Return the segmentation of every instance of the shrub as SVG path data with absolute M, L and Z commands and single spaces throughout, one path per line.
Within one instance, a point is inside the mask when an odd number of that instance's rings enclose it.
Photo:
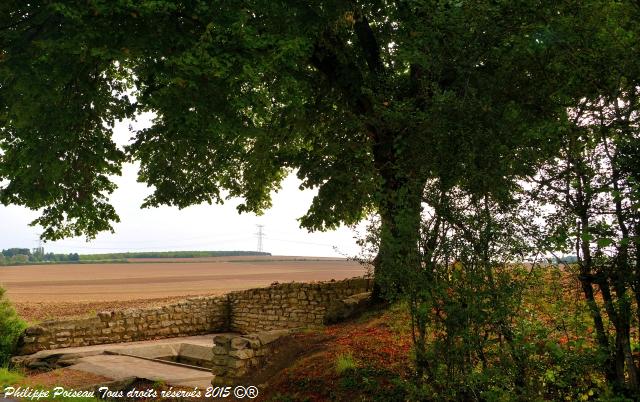
M 26 327 L 26 324 L 17 314 L 6 297 L 4 296 L 5 290 L 0 287 L 0 367 L 8 366 L 9 360 L 15 350 L 16 345 L 19 337 Z

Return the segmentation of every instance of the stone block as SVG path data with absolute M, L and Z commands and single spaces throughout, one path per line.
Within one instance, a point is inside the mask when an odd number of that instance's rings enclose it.
M 33 326 L 26 329 L 24 333 L 27 335 L 33 336 L 37 335 L 41 335 L 47 332 L 47 331 L 44 327 L 36 325 L 37 326 Z
M 249 342 L 249 346 L 253 349 L 258 349 L 262 345 L 259 339 L 256 335 L 249 335 L 245 337 L 247 338 Z
M 217 366 L 227 366 L 230 360 L 228 356 L 224 355 L 214 355 L 214 357 L 212 359 L 213 364 Z
M 273 342 L 281 337 L 286 336 L 290 334 L 290 330 L 274 330 L 270 331 L 267 331 L 256 334 L 262 345 L 266 345 Z
M 226 375 L 226 377 L 233 378 L 238 378 L 242 377 L 248 373 L 248 371 L 246 368 L 242 367 L 243 368 L 238 368 L 234 370 L 229 370 Z
M 215 345 L 225 346 L 229 345 L 231 341 L 232 335 L 216 335 L 213 340 Z
M 244 349 L 240 350 L 232 350 L 229 352 L 229 356 L 239 359 L 244 360 L 252 358 L 255 354 L 254 350 L 250 349 Z
M 110 320 L 112 318 L 113 312 L 111 311 L 104 311 L 97 313 L 97 314 L 101 321 L 105 322 Z
M 249 345 L 249 340 L 245 338 L 241 337 L 235 337 L 231 339 L 230 344 L 231 349 L 238 350 L 244 349 L 248 347 Z
M 157 333 L 160 335 L 167 335 L 171 334 L 171 329 L 169 328 L 162 328 L 157 331 Z
M 248 362 L 244 360 L 235 358 L 228 358 L 227 363 L 227 367 L 235 369 L 242 368 L 246 367 L 246 366 Z

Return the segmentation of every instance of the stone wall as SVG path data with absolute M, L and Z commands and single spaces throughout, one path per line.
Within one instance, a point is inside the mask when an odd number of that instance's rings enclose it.
M 213 364 L 212 372 L 215 376 L 213 381 L 213 385 L 228 385 L 236 381 L 250 372 L 263 366 L 268 355 L 272 353 L 271 344 L 281 338 L 291 335 L 295 330 L 288 330 L 275 330 L 246 335 L 242 336 L 238 335 L 218 335 L 214 337 L 213 358 L 212 360 Z
M 132 309 L 98 313 L 96 317 L 81 319 L 43 322 L 26 330 L 21 339 L 19 354 L 30 354 L 41 350 L 173 337 L 230 331 L 244 333 L 320 325 L 324 322 L 332 303 L 371 290 L 372 280 L 362 278 L 353 278 L 348 280 L 314 283 L 297 283 L 275 284 L 269 287 L 233 292 L 225 296 L 190 298 L 180 302 L 156 308 Z
M 231 309 L 230 331 L 245 333 L 320 325 L 324 323 L 326 314 L 331 305 L 352 295 L 370 291 L 372 286 L 372 279 L 355 278 L 341 281 L 313 283 L 296 283 L 280 284 L 266 288 L 260 288 L 237 292 L 229 294 Z
M 46 321 L 26 329 L 21 339 L 19 354 L 30 354 L 42 350 L 144 340 L 202 334 L 223 330 L 229 324 L 225 319 L 226 298 L 217 297 L 196 297 L 162 307 L 101 312 L 96 317 L 58 321 Z

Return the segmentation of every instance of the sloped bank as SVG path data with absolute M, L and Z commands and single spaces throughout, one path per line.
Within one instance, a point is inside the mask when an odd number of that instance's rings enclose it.
M 101 312 L 94 317 L 79 319 L 46 321 L 26 329 L 20 340 L 18 355 L 31 354 L 41 350 L 155 339 L 228 331 L 247 333 L 321 325 L 326 321 L 330 321 L 336 307 L 352 296 L 370 291 L 373 280 L 364 278 L 352 278 L 347 280 L 312 283 L 291 283 L 275 284 L 269 287 L 234 292 L 221 296 L 187 298 L 183 301 L 156 308 L 135 309 Z

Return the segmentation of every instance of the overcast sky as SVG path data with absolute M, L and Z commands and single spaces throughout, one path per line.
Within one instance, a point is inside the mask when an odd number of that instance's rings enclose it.
M 222 205 L 204 205 L 194 206 L 181 210 L 171 207 L 140 209 L 143 198 L 152 191 L 145 185 L 136 181 L 138 168 L 130 164 L 124 166 L 122 176 L 114 179 L 119 188 L 111 195 L 111 200 L 122 221 L 114 226 L 115 234 L 103 233 L 88 244 L 83 237 L 44 243 L 45 252 L 57 252 L 64 253 L 77 252 L 81 254 L 130 251 L 183 250 L 257 250 L 257 224 L 264 225 L 263 250 L 278 255 L 323 256 L 355 256 L 359 251 L 354 239 L 355 233 L 348 228 L 343 227 L 335 231 L 322 233 L 309 233 L 304 229 L 300 229 L 296 219 L 305 213 L 315 193 L 311 190 L 304 191 L 298 190 L 299 182 L 293 175 L 284 180 L 281 191 L 273 195 L 273 207 L 260 217 L 250 213 L 239 215 L 235 208 L 241 200 L 233 199 Z M 33 248 L 38 245 L 38 228 L 29 226 L 30 222 L 38 216 L 38 212 L 15 206 L 0 206 L 0 249 L 12 247 L 24 247 Z M 130 124 L 137 129 L 149 124 L 150 115 L 143 115 L 136 122 L 126 121 L 117 124 L 113 135 L 118 144 L 125 144 L 133 134 L 129 130 Z

